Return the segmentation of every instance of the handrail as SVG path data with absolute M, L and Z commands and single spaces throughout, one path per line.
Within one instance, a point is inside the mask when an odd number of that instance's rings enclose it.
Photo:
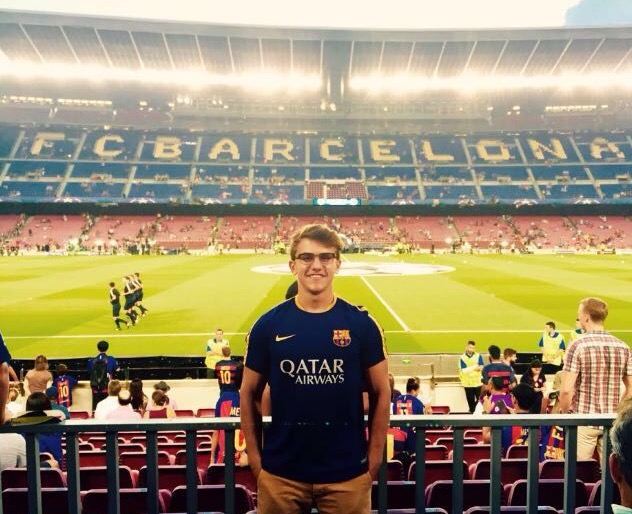
M 608 470 L 608 458 L 611 448 L 609 434 L 614 418 L 614 414 L 599 414 L 591 415 L 568 414 L 564 415 L 431 415 L 391 416 L 390 426 L 404 428 L 415 427 L 417 431 L 416 450 L 416 513 L 425 512 L 424 478 L 425 462 L 425 430 L 448 426 L 453 428 L 453 460 L 452 513 L 463 513 L 463 456 L 465 428 L 491 427 L 490 513 L 499 513 L 501 501 L 501 429 L 507 426 L 522 426 L 529 429 L 527 489 L 527 513 L 536 514 L 538 507 L 538 480 L 539 442 L 535 436 L 539 427 L 559 425 L 566 428 L 566 444 L 564 512 L 575 512 L 575 488 L 577 428 L 581 426 L 598 426 L 604 428 L 603 451 L 601 461 L 601 512 L 609 512 L 613 491 L 613 483 Z M 104 432 L 106 436 L 106 449 L 108 484 L 108 514 L 120 514 L 118 471 L 118 442 L 116 434 L 121 431 L 146 431 L 148 514 L 158 514 L 158 494 L 157 433 L 161 431 L 186 431 L 187 514 L 197 514 L 197 492 L 196 432 L 200 430 L 227 430 L 225 455 L 234 455 L 234 431 L 240 428 L 240 420 L 236 418 L 176 418 L 165 420 L 145 420 L 140 422 L 84 420 L 68 420 L 57 424 L 0 426 L 0 433 L 15 432 L 25 435 L 27 450 L 27 476 L 29 493 L 29 514 L 42 514 L 38 434 L 62 433 L 66 435 L 66 458 L 68 473 L 69 514 L 81 514 L 79 467 L 78 434 L 86 432 Z M 234 458 L 226 458 L 225 508 L 226 514 L 234 514 Z M 386 463 L 383 464 L 378 482 L 378 513 L 385 514 L 387 502 Z M 264 418 L 264 423 L 269 423 L 270 418 Z M 0 514 L 4 511 L 0 501 Z

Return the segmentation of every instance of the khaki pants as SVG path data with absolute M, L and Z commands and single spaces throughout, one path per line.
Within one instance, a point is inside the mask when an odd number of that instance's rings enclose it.
M 588 426 L 579 426 L 577 432 L 577 460 L 583 460 L 592 459 L 596 447 L 599 457 L 599 463 L 601 464 L 602 453 L 603 451 L 602 445 L 603 439 L 603 428 L 596 428 Z
M 371 509 L 371 494 L 372 480 L 368 472 L 350 480 L 336 483 L 314 484 L 299 482 L 277 476 L 262 470 L 258 478 L 257 514 L 309 514 L 313 504 L 317 507 L 319 514 L 369 514 Z

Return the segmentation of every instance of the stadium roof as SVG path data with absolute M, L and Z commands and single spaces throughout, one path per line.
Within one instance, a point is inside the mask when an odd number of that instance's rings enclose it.
M 0 64 L 20 62 L 104 67 L 138 70 L 195 70 L 203 72 L 229 74 L 257 71 L 266 72 L 290 72 L 348 77 L 377 73 L 385 75 L 402 73 L 429 77 L 448 78 L 465 74 L 536 76 L 569 74 L 616 73 L 632 71 L 632 32 L 629 27 L 452 31 L 401 31 L 329 30 L 208 25 L 204 24 L 0 11 Z

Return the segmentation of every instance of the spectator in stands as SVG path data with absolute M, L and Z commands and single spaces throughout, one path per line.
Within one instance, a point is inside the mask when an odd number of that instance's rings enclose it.
M 220 393 L 238 391 L 240 385 L 241 385 L 243 370 L 243 365 L 231 357 L 231 350 L 229 346 L 225 346 L 221 349 L 222 351 L 223 359 L 218 362 L 215 367 L 215 375 L 217 378 L 220 390 Z
M 528 414 L 532 413 L 536 397 L 535 392 L 532 387 L 525 384 L 520 384 L 513 388 L 510 394 L 512 403 L 515 405 L 515 409 L 503 408 L 497 403 L 493 403 L 491 398 L 486 398 L 484 402 L 484 412 L 487 414 L 507 414 L 511 413 L 520 414 Z M 502 428 L 502 453 L 505 454 L 510 445 L 526 445 L 528 440 L 529 430 L 521 426 L 506 426 Z M 488 443 L 491 441 L 491 427 L 483 427 L 483 442 Z
M 224 333 L 222 329 L 218 328 L 215 332 L 215 337 L 208 340 L 206 347 L 206 353 L 205 364 L 209 371 L 207 375 L 208 378 L 216 378 L 215 373 L 215 366 L 222 358 L 222 347 L 229 345 L 229 341 L 225 339 L 223 335 Z
M 24 438 L 21 434 L 15 433 L 2 433 L 0 436 L 0 472 L 9 468 L 21 468 L 26 467 L 27 463 L 26 458 L 26 443 Z
M 49 399 L 43 392 L 36 392 L 29 395 L 26 402 L 26 413 L 13 420 L 15 424 L 32 423 L 59 423 L 62 419 L 63 414 L 59 411 L 53 410 Z M 50 453 L 58 464 L 62 463 L 63 454 L 62 449 L 62 433 L 43 433 L 38 435 L 40 451 Z
M 152 408 L 144 413 L 143 418 L 148 419 L 175 418 L 176 416 L 174 409 L 169 404 L 169 398 L 162 390 L 155 390 L 152 396 Z
M 556 331 L 556 324 L 552 321 L 545 323 L 545 329 L 537 345 L 542 349 L 542 361 L 544 365 L 544 372 L 548 374 L 553 374 L 562 369 L 562 360 L 566 346 L 564 339 L 560 332 Z
M 495 377 L 500 377 L 503 381 L 503 392 L 506 392 L 512 388 L 516 382 L 516 378 L 513 369 L 501 360 L 501 351 L 499 347 L 495 345 L 491 345 L 488 350 L 490 363 L 484 366 L 482 372 L 482 383 L 489 391 L 490 387 L 490 378 Z
M 158 390 L 163 392 L 167 396 L 168 404 L 174 411 L 178 410 L 178 406 L 176 400 L 167 395 L 171 388 L 166 382 L 161 380 L 154 385 L 154 391 Z M 149 402 L 146 407 L 146 411 L 153 410 L 154 407 L 153 402 Z
M 608 313 L 608 306 L 603 300 L 589 296 L 579 303 L 578 316 L 581 326 L 587 332 L 569 346 L 564 362 L 564 370 L 560 393 L 560 409 L 562 413 L 575 412 L 580 414 L 603 413 L 615 413 L 622 398 L 629 398 L 632 394 L 632 352 L 627 344 L 604 330 L 604 323 Z M 591 459 L 596 447 L 601 461 L 603 427 L 580 426 L 577 432 L 577 459 Z
M 524 383 L 532 387 L 536 394 L 536 398 L 534 408 L 535 413 L 542 413 L 543 396 L 545 387 L 546 378 L 542 370 L 542 362 L 538 359 L 533 359 L 530 364 L 528 369 L 521 377 L 520 383 Z
M 576 320 L 576 328 L 569 333 L 569 345 L 586 332 L 580 325 L 580 321 L 577 317 Z
M 19 390 L 12 386 L 9 390 L 8 402 L 6 406 L 6 409 L 10 415 L 9 417 L 13 417 L 17 416 L 22 413 L 25 409 L 23 404 L 18 401 L 19 394 Z
M 389 372 L 388 375 L 389 382 L 389 386 L 391 391 L 391 403 L 394 402 L 395 398 L 401 395 L 401 391 L 397 389 L 395 389 L 395 379 L 393 374 Z
M 459 378 L 464 389 L 470 413 L 473 413 L 481 396 L 481 380 L 482 376 L 481 374 L 484 364 L 482 356 L 475 350 L 475 341 L 471 340 L 466 343 L 466 350 L 461 356 L 459 360 Z
M 70 419 L 70 414 L 68 410 L 65 406 L 58 404 L 57 399 L 57 390 L 53 386 L 46 388 L 45 394 L 49 400 L 51 406 L 51 410 L 55 410 L 63 414 L 63 419 Z
M 9 363 L 11 356 L 5 343 L 1 333 L 0 334 L 0 425 L 4 423 L 6 414 L 5 413 L 7 403 L 9 387 Z
M 135 378 L 130 381 L 128 389 L 130 394 L 130 403 L 133 410 L 137 412 L 142 416 L 147 408 L 148 398 L 143 391 L 143 381 L 139 378 Z M 120 394 L 119 397 L 120 400 Z
M 88 363 L 88 374 L 89 372 L 92 391 L 92 407 L 94 411 L 98 403 L 102 400 L 108 397 L 109 392 L 108 388 L 108 384 L 114 377 L 119 368 L 117 361 L 114 357 L 107 355 L 109 344 L 106 340 L 102 340 L 97 343 L 97 348 L 99 353 L 94 359 L 90 359 Z
M 94 419 L 102 420 L 106 419 L 108 413 L 119 407 L 118 399 L 118 395 L 122 388 L 122 384 L 119 380 L 113 379 L 107 384 L 108 396 L 99 402 L 96 406 L 94 412 Z
M 67 374 L 68 369 L 66 365 L 62 363 L 59 363 L 56 368 L 56 373 L 57 375 L 53 381 L 52 386 L 56 391 L 56 403 L 65 407 L 70 407 L 72 404 L 72 389 L 77 386 L 78 380 L 74 377 Z
M 240 417 L 240 401 L 239 390 L 241 386 L 242 372 L 233 372 L 232 366 L 230 370 L 223 369 L 219 371 L 218 378 L 221 393 L 215 406 L 215 417 Z M 213 432 L 211 447 L 211 463 L 225 463 L 225 430 L 217 430 Z M 235 464 L 243 466 L 248 464 L 244 434 L 243 431 L 238 429 L 235 433 Z M 230 351 L 229 347 L 223 347 L 225 355 L 230 356 Z M 229 362 L 227 359 L 219 362 L 217 368 L 223 363 Z M 228 375 L 232 376 L 235 380 L 231 380 Z
M 612 504 L 613 514 L 628 514 L 632 513 L 632 398 L 627 398 L 620 406 L 616 419 L 610 433 L 612 442 L 613 450 L 609 458 L 609 464 L 610 472 L 614 481 L 618 486 L 621 497 L 621 505 Z
M 508 366 L 513 369 L 513 367 L 518 358 L 516 350 L 508 347 L 503 350 L 503 362 Z
M 424 406 L 423 402 L 418 397 L 420 390 L 420 379 L 417 377 L 412 377 L 407 380 L 406 389 L 406 393 L 395 398 L 393 402 L 392 413 L 398 415 L 421 415 L 425 413 L 431 414 L 433 410 L 428 406 Z M 413 427 L 406 429 L 407 435 L 407 451 L 411 454 L 415 452 L 415 430 Z
M 390 400 L 386 355 L 382 330 L 366 311 L 349 304 L 334 295 L 333 279 L 340 266 L 341 240 L 335 232 L 323 225 L 306 225 L 292 236 L 289 268 L 298 280 L 297 300 L 283 302 L 259 318 L 250 332 L 240 401 L 242 429 L 245 433 L 249 463 L 258 481 L 258 513 L 282 512 L 289 514 L 310 511 L 313 502 L 317 509 L 333 513 L 358 514 L 370 511 L 371 485 L 382 461 L 386 438 Z M 272 423 L 266 430 L 264 442 L 260 413 L 256 410 L 266 383 L 270 384 Z M 368 444 L 366 440 L 362 395 L 365 386 L 369 392 L 370 403 Z
M 497 406 L 497 412 L 504 411 L 505 406 L 509 409 L 513 408 L 514 404 L 511 396 L 505 387 L 504 377 L 495 376 L 490 379 L 488 389 L 484 393 L 477 405 L 474 414 L 481 414 L 485 412 L 485 406 L 487 401 L 493 406 Z
M 53 381 L 53 377 L 48 368 L 48 359 L 43 355 L 38 355 L 35 360 L 35 367 L 27 372 L 25 377 L 27 384 L 26 388 L 28 393 L 31 394 L 35 392 L 44 392 L 49 382 Z
M 118 406 L 112 410 L 111 410 L 105 415 L 105 419 L 109 420 L 130 421 L 138 421 L 142 419 L 141 414 L 132 407 L 132 397 L 130 391 L 121 388 L 117 396 Z

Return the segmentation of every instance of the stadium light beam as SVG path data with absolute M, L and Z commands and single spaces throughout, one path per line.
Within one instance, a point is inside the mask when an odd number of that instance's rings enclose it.
M 24 62 L 0 62 L 0 76 L 24 79 L 46 79 L 58 81 L 120 82 L 185 87 L 193 90 L 209 86 L 219 86 L 236 87 L 263 94 L 279 91 L 301 92 L 318 91 L 322 86 L 321 76 L 292 73 L 285 74 L 277 73 L 212 74 L 196 70 L 161 70 L 110 68 L 94 66 L 81 66 L 61 64 L 48 64 Z
M 349 82 L 350 88 L 357 91 L 364 91 L 369 94 L 375 95 L 383 93 L 396 94 L 404 94 L 443 91 L 452 91 L 469 94 L 490 91 L 501 91 L 525 89 L 587 89 L 602 90 L 615 88 L 624 89 L 632 89 L 632 73 L 628 72 L 616 73 L 568 74 L 535 76 L 505 75 L 506 76 L 468 74 L 447 78 L 403 75 L 380 75 L 376 74 L 352 77 Z

